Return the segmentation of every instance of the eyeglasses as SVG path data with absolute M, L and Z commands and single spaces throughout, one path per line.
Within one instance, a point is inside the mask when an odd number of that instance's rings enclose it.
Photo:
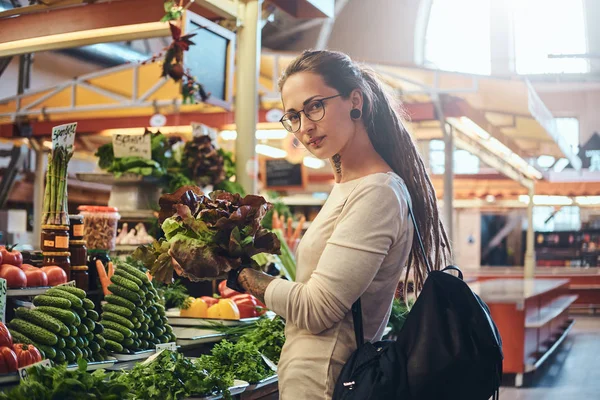
M 285 129 L 290 132 L 293 133 L 297 132 L 301 126 L 301 120 L 300 113 L 303 112 L 308 119 L 314 122 L 322 120 L 325 115 L 325 110 L 324 101 L 341 96 L 340 94 L 320 99 L 313 100 L 304 106 L 303 110 L 296 112 L 291 111 L 284 114 L 280 121 Z

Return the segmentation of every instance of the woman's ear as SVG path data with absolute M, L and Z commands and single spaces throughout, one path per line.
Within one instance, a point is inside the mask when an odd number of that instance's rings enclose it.
M 352 104 L 352 108 L 362 110 L 363 106 L 363 94 L 361 90 L 359 89 L 354 89 L 351 93 L 349 98 L 350 98 Z

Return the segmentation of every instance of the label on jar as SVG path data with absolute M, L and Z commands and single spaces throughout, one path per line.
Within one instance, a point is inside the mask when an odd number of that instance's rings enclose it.
M 55 239 L 55 246 L 56 248 L 67 249 L 69 248 L 69 237 L 65 236 L 56 236 Z
M 44 240 L 44 247 L 53 248 L 55 247 L 55 242 L 51 240 Z
M 82 224 L 78 224 L 80 225 L 73 225 L 73 234 L 74 236 L 78 236 L 80 237 L 84 235 L 84 225 Z

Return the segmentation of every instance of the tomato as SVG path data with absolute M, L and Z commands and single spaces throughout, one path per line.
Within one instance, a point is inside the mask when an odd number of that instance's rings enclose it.
M 0 322 L 0 347 L 4 346 L 12 348 L 13 343 L 12 336 L 10 332 L 4 323 Z
M 39 270 L 41 269 L 30 264 L 23 264 L 19 267 L 24 271 L 33 270 Z
M 9 347 L 0 347 L 0 374 L 4 374 L 12 372 L 18 372 L 18 361 L 16 355 L 13 350 Z
M 213 297 L 205 296 L 201 296 L 201 299 L 203 299 L 209 307 L 213 305 L 218 303 L 219 299 Z
M 64 270 L 58 266 L 47 266 L 40 269 L 45 272 L 47 276 L 49 286 L 55 286 L 61 284 L 66 283 L 68 278 Z
M 1 250 L 0 252 L 0 265 L 2 265 L 3 261 L 3 256 Z
M 27 283 L 27 279 L 24 271 L 18 267 L 11 265 L 7 264 L 3 264 L 0 268 L 0 278 L 6 279 L 8 288 L 19 288 L 26 287 Z
M 235 295 L 237 295 L 241 294 L 241 293 L 231 289 L 226 286 L 226 279 L 219 284 L 218 289 L 221 296 L 221 297 L 225 298 L 229 298 Z
M 33 345 L 21 344 L 14 344 L 13 349 L 16 355 L 18 363 L 18 367 L 21 368 L 29 365 L 34 364 L 42 360 L 41 354 L 37 348 Z
M 48 286 L 48 278 L 45 272 L 40 269 L 36 268 L 32 270 L 25 270 L 25 274 L 27 278 L 27 287 L 31 287 Z
M 13 265 L 18 267 L 22 265 L 23 261 L 22 254 L 18 251 L 13 249 L 15 247 L 10 247 L 6 248 L 2 248 L 0 251 L 2 255 L 2 263 L 7 264 Z

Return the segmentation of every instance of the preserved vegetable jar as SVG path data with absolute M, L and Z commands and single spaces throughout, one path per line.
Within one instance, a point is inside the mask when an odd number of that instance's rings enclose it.
M 52 266 L 54 265 L 58 266 L 64 270 L 67 276 L 67 279 L 70 280 L 71 278 L 71 267 L 70 254 L 67 250 L 67 252 L 44 252 L 43 266 Z
M 65 225 L 42 225 L 41 240 L 41 247 L 42 251 L 49 252 L 55 252 L 68 251 L 69 247 L 69 227 Z
M 74 266 L 80 266 L 87 265 L 87 253 L 86 242 L 83 240 L 70 240 L 69 252 L 71 253 L 71 264 Z
M 114 250 L 116 242 L 117 226 L 120 217 L 117 208 L 100 206 L 79 206 L 80 213 L 84 218 L 84 234 L 88 249 L 103 250 Z
M 84 215 L 69 215 L 70 223 L 70 240 L 84 240 Z

